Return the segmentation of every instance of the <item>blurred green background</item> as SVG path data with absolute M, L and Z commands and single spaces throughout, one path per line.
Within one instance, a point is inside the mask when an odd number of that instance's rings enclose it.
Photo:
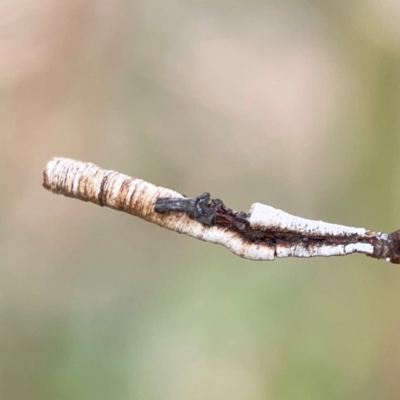
M 153 400 L 252 399 L 400 399 L 400 267 L 357 254 L 343 258 L 285 259 L 260 263 L 239 259 L 223 248 L 170 232 L 127 215 L 51 194 L 41 187 L 43 170 L 50 157 L 63 156 L 92 162 L 192 196 L 208 191 L 234 209 L 246 211 L 255 200 L 304 217 L 389 232 L 400 228 L 400 4 L 398 0 L 343 1 L 105 0 L 16 0 L 0 4 L 0 399 L 145 399 Z

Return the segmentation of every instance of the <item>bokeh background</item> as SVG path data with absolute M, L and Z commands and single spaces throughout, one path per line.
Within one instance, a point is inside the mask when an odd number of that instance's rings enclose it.
M 60 0 L 16 0 L 0 3 L 0 399 L 143 399 L 147 400 L 258 399 L 400 399 L 400 267 L 359 255 L 326 259 L 285 259 L 261 263 L 239 259 L 223 248 L 182 236 L 124 214 L 51 194 L 41 187 L 43 170 L 50 157 L 63 156 L 92 162 L 193 196 L 208 191 L 234 209 L 246 211 L 255 200 L 301 216 L 388 232 L 400 228 L 400 2 L 396 0 L 345 1 L 287 0 L 249 1 L 199 0 Z

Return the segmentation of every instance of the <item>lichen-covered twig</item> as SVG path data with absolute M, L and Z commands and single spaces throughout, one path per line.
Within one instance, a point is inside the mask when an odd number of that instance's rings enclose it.
M 218 199 L 211 199 L 209 192 L 189 199 L 176 192 L 114 171 L 102 169 L 95 165 L 64 158 L 54 158 L 48 163 L 44 172 L 43 186 L 54 193 L 87 201 L 131 214 L 174 231 L 206 241 L 223 245 L 237 255 L 252 260 L 272 260 L 276 257 L 304 257 L 346 255 L 353 253 L 362 253 L 378 259 L 386 259 L 396 263 L 400 263 L 400 230 L 390 234 L 369 231 L 362 228 L 355 228 L 296 217 L 269 206 L 258 203 L 252 204 L 249 213 L 237 212 L 227 207 Z

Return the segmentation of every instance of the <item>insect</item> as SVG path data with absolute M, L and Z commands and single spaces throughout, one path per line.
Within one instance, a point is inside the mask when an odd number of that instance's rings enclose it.
M 173 211 L 186 212 L 191 218 L 208 226 L 213 225 L 216 213 L 216 206 L 223 202 L 218 199 L 210 201 L 210 193 L 206 192 L 196 197 L 186 198 L 157 198 L 155 206 L 155 211 L 162 214 Z

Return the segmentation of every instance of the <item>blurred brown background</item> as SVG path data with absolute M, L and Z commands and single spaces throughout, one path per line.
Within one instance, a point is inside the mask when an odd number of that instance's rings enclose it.
M 391 232 L 400 227 L 399 107 L 400 103 L 400 4 L 398 0 L 296 1 L 115 0 L 89 1 L 16 0 L 0 4 L 0 264 L 0 400 L 23 399 L 190 399 L 400 399 L 400 267 L 359 255 L 326 259 L 288 259 L 259 263 L 239 259 L 223 248 L 184 237 L 123 214 L 51 194 L 41 188 L 42 170 L 51 156 L 62 156 L 89 161 L 193 196 L 208 191 L 234 209 L 247 211 L 253 202 L 260 201 L 300 216 Z

